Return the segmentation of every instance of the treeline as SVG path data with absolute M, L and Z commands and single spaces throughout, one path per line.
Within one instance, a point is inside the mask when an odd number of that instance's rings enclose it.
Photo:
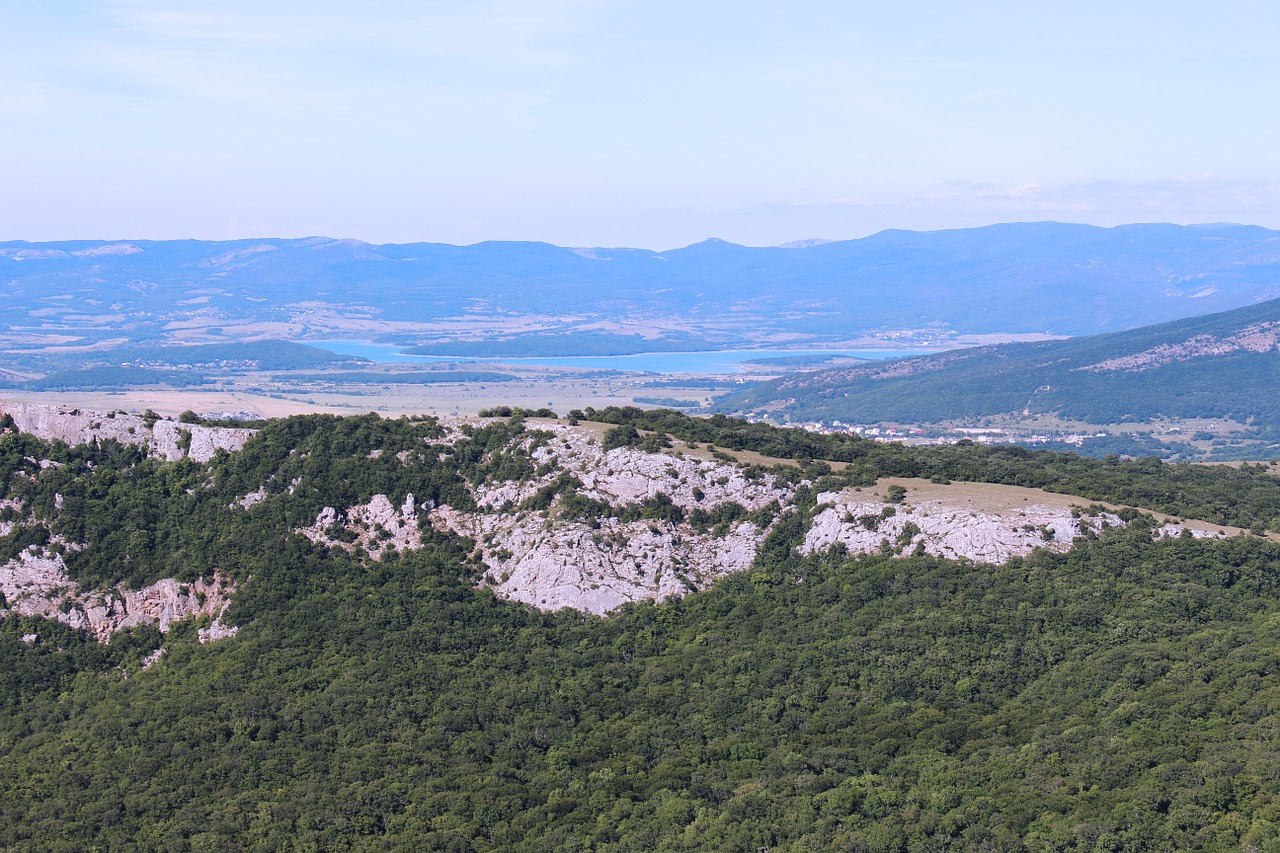
M 150 368 L 127 366 L 101 366 L 57 371 L 40 378 L 24 382 L 19 386 L 29 390 L 41 391 L 54 390 L 116 390 L 134 386 L 163 385 L 178 387 L 190 387 L 208 384 L 211 380 L 202 373 L 190 370 L 171 368 Z

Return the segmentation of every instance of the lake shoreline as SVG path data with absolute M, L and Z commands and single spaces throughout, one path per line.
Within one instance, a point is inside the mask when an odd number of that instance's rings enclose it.
M 403 346 L 351 340 L 297 341 L 340 354 L 362 357 L 379 364 L 425 364 L 453 362 L 590 369 L 622 370 L 630 372 L 678 375 L 738 374 L 764 368 L 778 368 L 779 364 L 753 363 L 758 360 L 823 357 L 875 361 L 939 352 L 944 348 L 838 348 L 709 350 L 680 352 L 656 352 L 610 355 L 568 356 L 455 356 L 446 354 L 418 355 L 401 352 Z

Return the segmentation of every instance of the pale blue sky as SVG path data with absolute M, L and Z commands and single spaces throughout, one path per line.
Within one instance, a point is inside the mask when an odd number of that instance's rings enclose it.
M 908 2 L 589 0 L 367 0 L 360 2 L 110 0 L 102 2 L 3 0 L 0 17 L 0 239 L 239 237 L 325 235 L 378 242 L 540 240 L 563 244 L 669 248 L 713 236 L 758 246 L 806 238 L 848 239 L 891 227 L 925 229 L 1044 219 L 1097 223 L 1239 221 L 1280 228 L 1280 3 L 1236 1 Z

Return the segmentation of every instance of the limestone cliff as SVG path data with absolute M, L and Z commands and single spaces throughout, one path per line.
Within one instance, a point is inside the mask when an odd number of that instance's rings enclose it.
M 1127 525 L 1118 514 L 1097 506 L 1087 510 L 1078 499 L 1017 487 L 985 487 L 984 492 L 997 494 L 1004 500 L 975 501 L 967 495 L 974 484 L 955 484 L 955 489 L 939 488 L 920 481 L 922 495 L 900 503 L 888 503 L 875 494 L 849 490 L 818 495 L 818 511 L 800 549 L 801 553 L 818 553 L 839 545 L 851 553 L 922 554 L 994 564 L 1043 548 L 1060 552 L 1068 550 L 1078 537 L 1095 538 L 1107 529 Z M 1226 536 L 1230 531 L 1226 528 L 1168 521 L 1156 529 L 1157 536 Z
M 369 560 L 384 560 L 389 552 L 422 548 L 425 534 L 455 534 L 471 542 L 467 576 L 504 598 L 548 610 L 571 608 L 602 615 L 630 602 L 661 599 L 704 588 L 728 574 L 748 570 L 779 519 L 794 513 L 806 525 L 800 551 L 807 555 L 838 549 L 848 553 L 923 554 L 997 564 L 1041 547 L 1064 552 L 1080 537 L 1093 538 L 1135 516 L 1119 507 L 1086 506 L 1078 498 L 1007 486 L 901 480 L 820 493 L 813 502 L 810 482 L 795 469 L 767 469 L 686 444 L 655 453 L 624 445 L 605 451 L 602 426 L 539 421 L 462 448 L 486 422 L 454 420 L 412 440 L 422 445 L 388 454 L 362 446 L 359 457 L 403 473 L 407 466 L 441 464 L 456 451 L 472 461 L 443 473 L 466 486 L 442 505 L 407 494 L 376 493 L 351 506 L 327 499 L 320 482 L 330 463 L 270 473 L 264 482 L 238 482 L 245 491 L 217 497 L 223 512 L 270 517 L 272 501 L 307 499 L 306 522 L 289 532 Z M 78 545 L 57 541 L 23 551 L 0 567 L 0 588 L 10 611 L 59 619 L 105 638 L 119 629 L 146 622 L 166 629 L 175 619 L 221 614 L 233 589 L 221 576 L 187 585 L 164 579 L 141 590 L 82 590 L 69 580 L 61 553 Z M 148 429 L 140 418 L 37 407 L 9 407 L 17 423 L 44 436 L 74 441 L 88 437 L 128 439 L 167 459 L 179 456 L 184 432 L 195 460 L 242 446 L 252 430 L 215 430 L 162 421 Z M 1242 531 L 1164 518 L 1155 535 L 1223 536 Z M 1 504 L 0 536 L 37 521 L 11 502 Z M 216 622 L 200 638 L 224 637 L 231 632 Z
M 143 446 L 152 456 L 172 461 L 186 457 L 198 462 L 207 462 L 219 450 L 236 451 L 255 433 L 254 429 L 217 427 L 181 423 L 164 419 L 153 421 L 121 412 L 101 413 L 71 407 L 0 401 L 0 414 L 9 414 L 19 429 L 46 440 L 56 439 L 72 445 L 107 439 L 113 439 L 123 444 Z
M 89 630 L 99 641 L 107 642 L 113 633 L 140 625 L 154 625 L 166 633 L 175 621 L 206 615 L 214 617 L 213 630 L 201 630 L 200 641 L 234 635 L 236 628 L 221 625 L 218 620 L 235 590 L 234 585 L 216 573 L 209 580 L 201 579 L 186 585 L 173 579 L 164 579 L 137 590 L 130 590 L 119 586 L 106 590 L 85 590 L 69 578 L 62 555 L 50 549 L 31 547 L 0 566 L 0 592 L 4 597 L 5 607 L 0 609 L 0 616 L 10 613 L 27 616 L 39 616 L 58 620 L 72 627 Z
M 549 610 L 567 607 L 603 615 L 630 601 L 665 598 L 705 587 L 727 574 L 749 568 L 772 525 L 742 518 L 713 530 L 700 530 L 686 520 L 621 518 L 626 512 L 608 513 L 662 496 L 686 517 L 697 509 L 711 511 L 732 501 L 748 512 L 775 505 L 782 510 L 794 504 L 796 489 L 809 481 L 788 484 L 771 475 L 751 476 L 736 464 L 679 453 L 647 453 L 627 446 L 603 451 L 598 434 L 588 428 L 544 423 L 521 445 L 542 474 L 517 481 L 485 482 L 471 487 L 475 510 L 421 506 L 416 511 L 435 529 L 464 536 L 476 543 L 472 558 L 481 566 L 478 582 L 505 598 Z M 1039 548 L 1064 551 L 1079 537 L 1095 537 L 1107 528 L 1127 524 L 1112 510 L 1085 507 L 1082 500 L 1032 489 L 960 483 L 944 487 L 921 481 L 892 481 L 908 488 L 909 501 L 887 503 L 885 480 L 880 488 L 822 493 L 800 550 L 808 555 L 839 546 L 849 553 L 924 554 L 996 564 Z M 313 540 L 351 551 L 359 545 L 376 560 L 387 547 L 418 548 L 420 534 L 412 496 L 399 509 L 384 495 L 375 495 L 368 503 L 344 508 L 326 507 L 311 526 L 296 531 Z M 575 479 L 572 493 L 613 509 L 585 519 L 567 512 L 561 496 L 541 507 L 530 506 L 537 494 L 568 474 Z M 1156 535 L 1222 536 L 1242 531 L 1168 520 Z M 454 423 L 449 433 L 454 441 L 463 436 Z

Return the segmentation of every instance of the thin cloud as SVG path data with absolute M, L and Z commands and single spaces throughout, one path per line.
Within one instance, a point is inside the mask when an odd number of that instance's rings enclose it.
M 140 37 L 188 45 L 220 45 L 229 48 L 270 46 L 285 49 L 335 48 L 341 52 L 389 51 L 411 58 L 448 59 L 562 69 L 576 60 L 567 49 L 549 44 L 586 26 L 600 3 L 589 0 L 561 0 L 434 3 L 427 12 L 417 3 L 385 2 L 366 5 L 357 11 L 342 4 L 276 3 L 264 8 L 260 3 L 224 2 L 214 10 L 192 10 L 183 4 L 159 4 L 137 0 L 119 0 L 113 3 L 121 27 Z
M 568 37 L 589 26 L 601 0 L 496 0 L 432 4 L 428 12 L 415 3 L 385 2 L 356 10 L 343 4 L 225 2 L 209 9 L 194 9 L 182 3 L 115 0 L 99 5 L 96 18 L 58 32 L 38 31 L 41 41 L 26 49 L 19 44 L 0 58 L 0 71 L 10 82 L 0 94 L 0 109 L 34 119 L 93 113 L 109 101 L 118 121 L 156 111 L 221 113 L 227 110 L 321 118 L 335 114 L 390 115 L 411 111 L 449 114 L 456 122 L 478 114 L 518 113 L 546 102 L 537 82 L 538 73 L 557 73 L 577 63 Z
M 1207 216 L 1245 222 L 1277 222 L 1280 205 L 1280 180 L 1233 178 L 1204 175 L 1199 176 L 1178 176 L 1146 181 L 1097 180 L 1058 184 L 1023 183 L 1011 186 L 971 182 L 955 182 L 930 192 L 833 197 L 821 200 L 810 199 L 790 202 L 790 206 L 807 207 L 887 209 L 944 212 L 995 219 L 1029 215 L 1058 215 L 1103 224 L 1116 224 L 1133 221 L 1140 213 L 1175 222 L 1200 222 Z

